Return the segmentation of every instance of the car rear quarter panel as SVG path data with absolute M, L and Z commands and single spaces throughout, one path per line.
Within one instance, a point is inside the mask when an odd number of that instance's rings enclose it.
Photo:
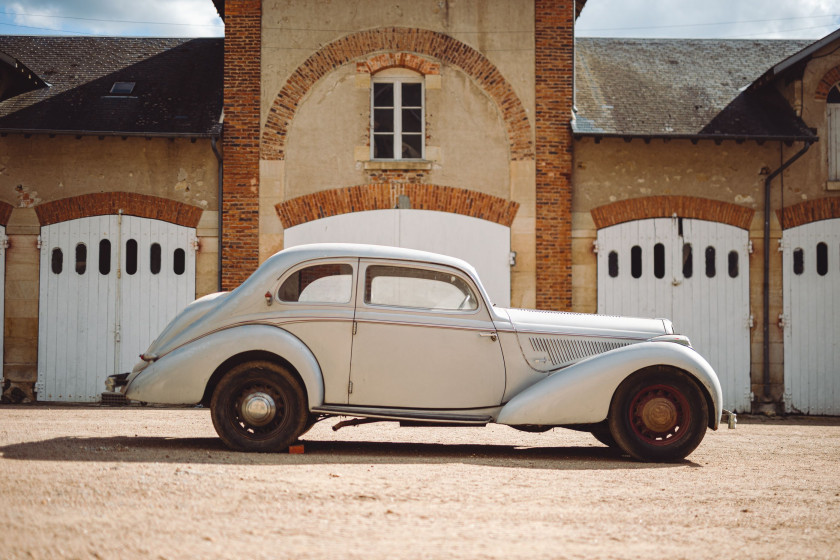
M 185 345 L 163 356 L 144 369 L 130 380 L 125 393 L 127 398 L 139 401 L 167 404 L 195 404 L 202 400 L 207 383 L 218 366 L 230 358 L 242 353 L 257 350 L 272 353 L 284 359 L 294 367 L 305 385 L 310 409 L 324 403 L 324 382 L 318 363 L 311 351 L 296 337 L 283 329 L 266 325 L 243 325 L 215 332 Z

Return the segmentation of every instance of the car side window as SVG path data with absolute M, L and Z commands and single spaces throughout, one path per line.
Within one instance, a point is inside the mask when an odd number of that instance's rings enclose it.
M 348 264 L 336 264 L 322 264 L 305 267 L 295 272 L 284 281 L 278 292 L 278 299 L 285 302 L 328 303 L 348 303 L 351 299 L 352 280 L 353 268 Z
M 401 266 L 371 265 L 366 271 L 364 300 L 366 304 L 419 308 L 433 310 L 477 310 L 478 303 L 474 293 L 463 279 L 449 272 Z

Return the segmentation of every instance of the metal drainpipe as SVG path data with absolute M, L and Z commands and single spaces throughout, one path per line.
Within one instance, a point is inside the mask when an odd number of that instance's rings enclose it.
M 223 159 L 221 154 L 217 148 L 217 136 L 211 137 L 211 148 L 218 162 L 218 175 L 217 179 L 218 189 L 217 199 L 218 209 L 218 258 L 217 267 L 218 265 L 217 287 L 218 291 L 222 291 L 222 229 L 223 225 L 222 218 L 223 177 Z
M 770 226 L 771 186 L 772 180 L 779 175 L 809 150 L 813 142 L 806 142 L 803 148 L 773 172 L 765 178 L 764 201 L 764 230 L 763 293 L 763 393 L 766 403 L 771 398 L 770 381 L 770 349 L 769 332 L 770 328 L 769 307 L 770 302 L 769 287 Z

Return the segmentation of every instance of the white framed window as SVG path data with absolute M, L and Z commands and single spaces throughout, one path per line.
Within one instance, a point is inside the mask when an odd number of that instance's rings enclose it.
M 827 141 L 828 177 L 828 181 L 840 181 L 840 84 L 836 84 L 830 91 L 827 98 L 827 131 L 828 143 Z
M 425 128 L 425 95 L 423 77 L 418 75 L 394 75 L 390 72 L 385 75 L 373 77 L 371 81 L 371 107 L 370 111 L 371 149 L 371 160 L 424 160 Z

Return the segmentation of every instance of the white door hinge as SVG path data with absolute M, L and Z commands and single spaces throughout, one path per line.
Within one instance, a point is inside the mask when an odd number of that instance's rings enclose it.
M 509 264 L 512 268 L 516 265 L 517 253 L 516 251 L 511 251 L 509 255 Z
M 116 327 L 115 332 L 115 342 L 119 342 L 121 341 L 121 337 L 120 328 L 118 327 Z
M 790 325 L 789 324 L 790 321 L 788 316 L 785 314 L 779 314 L 778 319 L 778 324 L 779 328 L 785 328 Z
M 783 251 L 789 247 L 789 246 L 788 242 L 784 239 L 783 238 L 778 240 L 778 252 L 785 252 Z
M 42 247 L 42 239 L 41 235 L 38 235 L 37 237 L 36 248 L 40 250 Z
M 191 243 L 195 252 L 198 253 L 200 250 L 200 243 L 198 238 L 193 238 Z
M 753 254 L 754 252 L 754 248 L 752 240 L 749 240 L 747 244 L 747 253 L 749 254 Z
M 753 314 L 749 314 L 747 318 L 747 327 L 750 329 L 754 328 L 755 324 L 754 320 L 754 316 Z
M 592 242 L 592 249 L 593 253 L 598 254 L 600 249 L 600 246 L 598 241 L 596 240 Z

